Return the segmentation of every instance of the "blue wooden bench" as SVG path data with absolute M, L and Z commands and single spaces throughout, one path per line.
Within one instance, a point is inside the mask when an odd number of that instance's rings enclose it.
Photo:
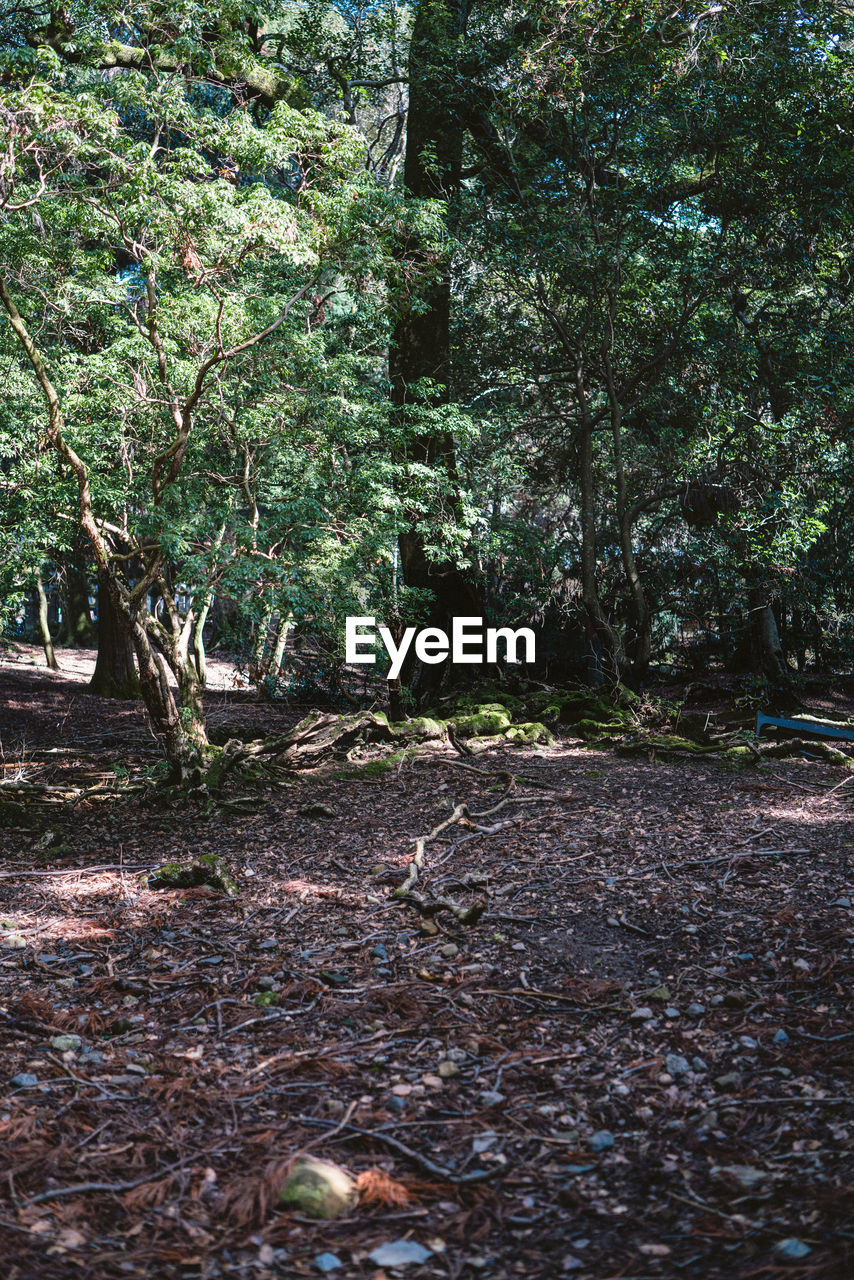
M 823 724 L 803 718 L 794 718 L 772 717 L 758 711 L 756 725 L 756 738 L 759 738 L 762 728 L 767 725 L 785 729 L 790 729 L 798 733 L 808 733 L 846 740 L 854 741 L 854 727 L 834 726 Z

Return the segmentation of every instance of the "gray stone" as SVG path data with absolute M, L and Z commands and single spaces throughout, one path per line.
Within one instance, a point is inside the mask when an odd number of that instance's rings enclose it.
M 607 1130 L 600 1130 L 593 1134 L 587 1142 L 592 1151 L 599 1152 L 608 1149 L 614 1146 L 615 1140 L 614 1136 Z
M 665 1008 L 665 1016 L 671 1019 L 678 1019 L 681 1015 L 680 1010 L 672 1005 Z
M 27 1088 L 32 1087 L 38 1084 L 38 1076 L 32 1073 L 25 1072 L 18 1074 L 11 1078 L 10 1084 L 16 1088 Z
M 775 1252 L 782 1258 L 789 1260 L 796 1260 L 805 1257 L 811 1253 L 811 1247 L 804 1242 L 796 1238 L 787 1238 L 775 1244 Z
M 784 1046 L 789 1043 L 789 1036 L 783 1028 L 779 1028 L 776 1032 L 773 1038 L 773 1043 L 779 1046 Z
M 82 1041 L 80 1036 L 69 1034 L 62 1034 L 52 1038 L 51 1042 L 51 1047 L 61 1052 L 76 1051 L 80 1048 Z
M 497 1106 L 505 1101 L 505 1095 L 496 1090 L 488 1090 L 483 1092 L 479 1095 L 481 1103 L 485 1106 Z
M 851 908 L 851 902 L 850 898 L 844 896 L 832 901 L 829 905 L 832 907 Z
M 274 989 L 277 986 L 275 978 L 271 975 L 264 975 L 258 978 L 257 986 L 263 991 L 269 991 Z
M 705 1006 L 696 1002 L 693 1002 L 688 1005 L 686 1012 L 688 1016 L 694 1019 L 698 1019 L 706 1013 Z
M 758 1048 L 758 1041 L 754 1038 L 746 1035 L 739 1037 L 739 1044 L 744 1048 L 750 1050 Z
M 667 1073 L 674 1077 L 686 1074 L 691 1068 L 690 1064 L 684 1056 L 674 1053 L 670 1053 L 666 1055 L 665 1064 Z
M 459 954 L 459 949 L 457 945 L 453 943 L 449 943 L 442 946 L 440 950 L 441 955 L 446 958 L 452 958 Z
M 327 1273 L 342 1266 L 341 1260 L 335 1255 L 329 1252 L 325 1252 L 315 1257 L 313 1261 L 316 1268 L 323 1273 Z
M 706 1072 L 708 1068 L 707 1064 L 703 1058 L 699 1056 L 695 1056 L 692 1060 L 692 1070 L 697 1073 Z
M 415 1263 L 423 1263 L 432 1255 L 432 1251 L 411 1240 L 400 1239 L 396 1241 L 386 1243 L 375 1248 L 367 1257 L 376 1265 L 382 1267 L 400 1267 Z
M 655 1017 L 654 1011 L 647 1006 L 634 1009 L 630 1015 L 630 1021 L 639 1023 L 649 1021 Z

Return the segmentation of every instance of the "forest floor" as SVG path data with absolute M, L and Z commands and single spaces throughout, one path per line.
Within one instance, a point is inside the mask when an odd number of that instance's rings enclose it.
M 844 1277 L 854 1274 L 852 1063 L 852 775 L 825 763 L 788 760 L 736 772 L 711 759 L 664 764 L 590 749 L 568 736 L 548 748 L 490 749 L 470 768 L 449 748 L 434 748 L 387 771 L 335 764 L 218 807 L 155 808 L 143 793 L 13 810 L 0 831 L 0 1240 L 7 1280 L 332 1276 L 336 1279 L 570 1277 L 586 1280 L 654 1280 L 664 1277 Z M 84 691 L 85 662 L 53 679 L 21 658 L 0 666 L 0 760 L 5 778 L 81 786 L 136 776 L 159 758 L 139 705 L 94 699 Z M 463 801 L 482 812 L 503 795 L 500 768 L 520 778 L 486 835 L 454 825 L 425 849 L 431 885 L 468 901 L 474 888 L 488 896 L 487 911 L 469 928 L 444 913 L 431 922 L 392 897 L 421 837 Z M 306 1148 L 358 1175 L 362 1199 L 345 1217 L 321 1222 L 275 1206 L 287 1161 Z M 164 862 L 208 852 L 222 856 L 240 888 L 234 898 L 206 889 L 150 889 L 142 875 Z M 210 723 L 286 727 L 298 716 L 229 691 L 226 681 L 208 693 Z

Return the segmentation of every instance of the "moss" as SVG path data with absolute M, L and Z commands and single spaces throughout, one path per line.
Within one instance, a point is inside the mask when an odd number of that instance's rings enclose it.
M 238 891 L 238 886 L 227 870 L 222 860 L 215 854 L 203 854 L 189 863 L 171 862 L 163 865 L 156 871 L 144 877 L 151 888 L 187 888 L 207 886 L 234 897 Z
M 426 716 L 421 716 L 391 726 L 392 736 L 396 738 L 441 739 L 446 736 L 446 727 L 442 721 Z
M 263 1008 L 275 1006 L 279 1005 L 279 997 L 275 992 L 269 991 L 265 991 L 255 995 L 253 999 L 253 1005 L 258 1008 Z
M 546 726 L 538 721 L 513 725 L 504 735 L 505 739 L 517 745 L 525 745 L 537 743 L 551 744 L 554 740 L 554 736 Z
M 626 733 L 628 726 L 621 721 L 604 723 L 592 718 L 585 718 L 576 722 L 574 726 L 576 733 L 586 740 L 598 740 L 622 735 Z
M 471 714 L 457 717 L 455 722 L 457 731 L 463 737 L 483 736 L 502 732 L 511 726 L 511 718 L 506 708 L 493 706 L 486 708 L 480 708 Z
M 339 780 L 368 779 L 380 778 L 388 773 L 408 755 L 404 749 L 393 753 L 382 759 L 373 760 L 366 763 L 337 771 L 334 776 Z
M 279 1206 L 295 1209 L 309 1217 L 331 1219 L 350 1211 L 355 1204 L 356 1196 L 356 1186 L 344 1170 L 330 1162 L 304 1156 L 296 1162 L 279 1196 Z

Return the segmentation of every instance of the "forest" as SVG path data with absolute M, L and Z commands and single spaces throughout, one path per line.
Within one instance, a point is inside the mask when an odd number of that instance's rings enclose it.
M 12 1280 L 264 1277 L 642 1280 L 683 1277 L 841 1280 L 854 1269 L 852 1098 L 854 627 L 854 5 L 845 0 L 542 0 L 524 5 L 483 0 L 0 0 L 0 1236 Z

